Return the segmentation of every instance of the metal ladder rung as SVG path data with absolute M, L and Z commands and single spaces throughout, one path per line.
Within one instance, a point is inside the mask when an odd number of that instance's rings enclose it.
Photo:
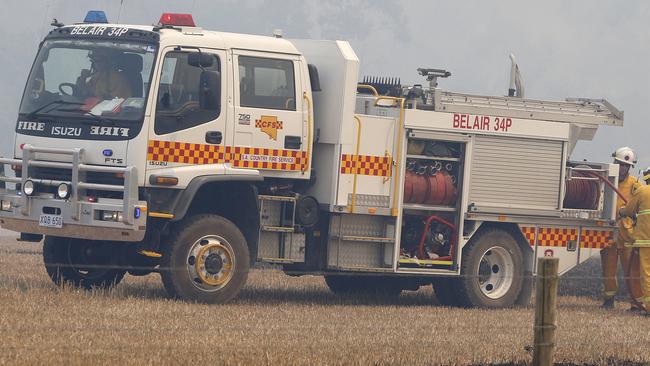
M 287 258 L 263 258 L 260 258 L 260 261 L 265 262 L 286 263 L 295 263 L 295 261 L 291 259 Z
M 292 233 L 296 230 L 292 227 L 288 227 L 268 226 L 263 226 L 265 225 L 261 226 L 261 231 L 272 232 L 281 232 Z
M 348 241 L 369 242 L 386 243 L 390 243 L 394 242 L 394 238 L 382 237 L 375 237 L 357 236 L 343 235 L 339 238 L 344 241 Z

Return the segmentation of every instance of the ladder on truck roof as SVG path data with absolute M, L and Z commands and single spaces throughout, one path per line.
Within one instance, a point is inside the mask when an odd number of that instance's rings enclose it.
M 486 96 L 458 93 L 435 89 L 434 109 L 438 111 L 482 115 L 506 116 L 516 118 L 533 119 L 582 124 L 622 126 L 624 121 L 624 112 L 619 110 L 605 99 L 569 98 L 564 101 L 548 101 L 510 97 Z

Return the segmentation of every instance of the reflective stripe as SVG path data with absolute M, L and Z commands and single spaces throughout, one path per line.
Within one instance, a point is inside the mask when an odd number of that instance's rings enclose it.
M 613 298 L 617 293 L 617 291 L 606 291 L 603 293 L 605 298 Z
M 633 245 L 633 247 L 650 247 L 650 240 L 645 239 L 643 240 L 636 240 Z
M 635 299 L 639 302 L 646 304 L 650 304 L 650 296 L 644 296 L 646 297 L 642 297 Z
M 637 213 L 637 216 L 640 216 L 650 214 L 650 209 L 645 209 L 647 210 L 642 210 Z

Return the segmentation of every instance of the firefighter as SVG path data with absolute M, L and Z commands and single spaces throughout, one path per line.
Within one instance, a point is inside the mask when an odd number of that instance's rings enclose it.
M 645 309 L 646 315 L 650 315 L 650 185 L 650 167 L 643 172 L 643 179 L 647 185 L 636 189 L 632 197 L 626 206 L 620 212 L 620 216 L 636 216 L 636 223 L 633 234 L 634 241 L 632 245 L 635 256 L 633 255 L 634 267 L 638 268 L 641 282 L 641 290 L 639 295 L 636 299 Z M 638 260 L 636 259 L 638 254 Z
M 119 72 L 115 62 L 119 55 L 107 49 L 97 49 L 89 52 L 88 56 L 92 65 L 91 70 L 84 69 L 77 80 L 76 87 L 77 91 L 83 97 L 96 97 L 103 100 L 116 98 L 116 97 L 128 99 L 131 95 L 131 88 L 127 79 Z
M 634 222 L 631 218 L 617 216 L 617 228 L 614 243 L 609 245 L 601 250 L 601 260 L 603 273 L 604 291 L 603 297 L 604 301 L 602 305 L 603 308 L 613 308 L 615 295 L 618 291 L 617 276 L 616 278 L 618 261 L 620 261 L 623 268 L 626 273 L 628 269 L 629 259 L 632 252 L 632 247 L 626 247 L 625 243 L 632 243 L 633 239 L 631 234 L 633 229 Z M 614 163 L 619 165 L 618 189 L 627 200 L 631 198 L 633 190 L 641 184 L 637 178 L 630 175 L 628 171 L 637 163 L 636 155 L 632 149 L 628 147 L 623 147 L 616 150 L 613 155 L 614 159 Z M 620 197 L 618 197 L 616 207 L 618 212 L 625 205 L 625 201 Z M 631 293 L 632 299 L 634 299 L 638 288 L 635 292 L 635 286 L 628 286 Z M 633 302 L 631 310 L 637 310 L 638 307 Z

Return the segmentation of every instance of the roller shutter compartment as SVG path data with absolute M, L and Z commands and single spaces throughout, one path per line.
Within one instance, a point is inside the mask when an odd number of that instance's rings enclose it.
M 533 139 L 483 136 L 476 136 L 473 147 L 470 180 L 469 202 L 479 208 L 502 208 L 548 210 L 557 210 L 559 206 L 560 185 L 563 162 L 563 146 L 564 142 Z

